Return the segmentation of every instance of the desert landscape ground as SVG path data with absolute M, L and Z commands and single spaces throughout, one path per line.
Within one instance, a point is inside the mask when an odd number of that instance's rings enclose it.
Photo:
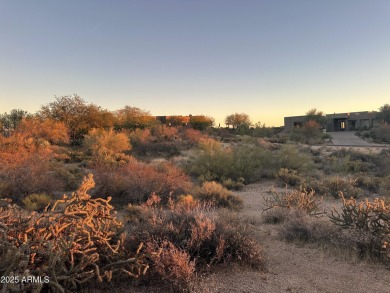
M 206 116 L 172 117 L 163 123 L 141 109 L 128 107 L 114 112 L 106 111 L 75 96 L 59 97 L 33 115 L 19 110 L 17 121 L 7 114 L 0 117 L 3 124 L 0 140 L 0 268 L 2 292 L 159 292 L 163 291 L 174 292 L 388 292 L 390 249 L 390 149 L 388 143 L 389 125 L 383 122 L 375 128 L 343 133 L 324 133 L 321 129 L 322 113 L 312 109 L 304 125 L 287 132 L 280 128 L 252 125 L 247 115 L 237 113 L 227 116 L 227 123 L 234 127 L 214 128 L 212 118 Z M 73 110 L 62 112 L 64 105 Z

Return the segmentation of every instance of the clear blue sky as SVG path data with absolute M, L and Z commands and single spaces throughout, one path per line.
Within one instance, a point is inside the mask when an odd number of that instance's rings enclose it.
M 254 122 L 260 121 L 269 125 L 282 125 L 284 116 L 302 115 L 313 107 L 328 113 L 368 110 L 376 110 L 385 103 L 390 103 L 390 0 L 360 0 L 271 0 L 267 1 L 235 0 L 131 0 L 125 1 L 71 0 L 62 1 L 56 0 L 0 0 L 0 113 L 18 108 L 34 112 L 42 105 L 54 100 L 54 96 L 62 96 L 76 93 L 87 101 L 112 110 L 128 105 L 148 110 L 154 115 L 191 114 L 205 114 L 215 117 L 221 123 L 226 115 L 236 112 L 246 112 Z

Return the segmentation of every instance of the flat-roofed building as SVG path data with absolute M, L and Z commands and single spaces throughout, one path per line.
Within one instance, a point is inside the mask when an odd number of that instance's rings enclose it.
M 326 131 L 330 132 L 337 131 L 349 131 L 369 129 L 378 124 L 377 115 L 377 111 L 364 111 L 360 112 L 338 113 L 324 115 L 327 119 Z M 298 127 L 302 127 L 306 120 L 306 116 L 292 116 L 290 117 L 284 117 L 284 127 L 286 131 L 290 131 Z

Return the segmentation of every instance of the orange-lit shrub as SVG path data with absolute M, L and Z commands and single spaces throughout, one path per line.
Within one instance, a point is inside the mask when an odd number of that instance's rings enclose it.
M 166 203 L 169 197 L 188 193 L 192 185 L 188 176 L 184 174 L 181 170 L 167 163 L 156 166 L 140 162 L 134 159 L 127 163 L 117 167 L 113 167 L 109 168 L 104 165 L 96 167 L 95 172 L 96 177 L 99 184 L 97 193 L 113 197 L 113 202 L 123 204 L 144 202 L 153 192 L 162 197 L 163 201 Z
M 216 206 L 229 208 L 232 209 L 237 210 L 241 209 L 243 205 L 243 201 L 241 197 L 235 195 L 230 191 L 220 184 L 214 181 L 210 182 L 207 181 L 202 184 L 203 185 L 195 190 L 195 194 L 196 198 L 202 201 L 207 201 L 212 203 Z
M 190 256 L 185 250 L 179 248 L 166 239 L 161 241 L 151 241 L 147 243 L 146 249 L 146 253 L 152 255 L 151 259 L 152 263 L 148 278 L 160 280 L 167 284 L 176 292 L 188 292 L 190 288 L 191 284 L 195 277 L 195 261 L 191 261 Z
M 52 171 L 52 164 L 51 160 L 53 156 L 51 149 L 44 143 L 40 140 L 38 140 L 28 137 L 23 134 L 17 133 L 9 137 L 0 136 L 0 186 L 6 186 L 6 188 L 0 191 L 0 195 L 20 200 L 22 195 L 26 195 L 31 193 L 50 192 L 63 188 L 64 184 Z
M 127 230 L 131 236 L 129 244 L 141 242 L 145 243 L 165 240 L 171 243 L 181 250 L 187 252 L 190 256 L 191 261 L 195 260 L 198 269 L 215 264 L 222 263 L 237 262 L 259 268 L 263 268 L 264 262 L 260 246 L 251 238 L 250 231 L 240 218 L 229 213 L 214 213 L 210 206 L 201 203 L 191 206 L 183 206 L 181 200 L 177 203 L 170 202 L 167 209 L 163 209 L 159 203 L 159 199 L 154 196 L 145 204 L 137 207 L 131 206 L 130 210 L 131 216 L 127 226 Z M 184 266 L 186 272 L 188 267 Z
M 112 129 L 108 130 L 100 129 L 91 129 L 85 137 L 83 144 L 88 147 L 92 155 L 92 160 L 96 162 L 114 163 L 127 160 L 123 153 L 125 151 L 129 151 L 131 148 L 127 135 L 123 133 L 117 133 Z
M 69 131 L 65 124 L 62 122 L 49 119 L 29 118 L 31 119 L 23 119 L 16 129 L 17 132 L 22 133 L 27 136 L 37 139 L 43 139 L 48 141 L 54 144 L 65 144 L 69 143 Z

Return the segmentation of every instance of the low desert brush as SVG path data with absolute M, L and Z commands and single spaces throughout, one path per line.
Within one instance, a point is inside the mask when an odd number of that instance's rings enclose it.
M 277 208 L 285 208 L 291 210 L 301 210 L 308 214 L 313 215 L 318 215 L 324 213 L 320 211 L 320 207 L 323 198 L 318 196 L 314 191 L 315 190 L 308 191 L 305 189 L 295 190 L 289 191 L 286 189 L 285 193 L 280 193 L 271 188 L 269 198 L 264 197 L 266 208 L 262 211 L 266 211 L 276 207 Z
M 218 214 L 208 204 L 198 203 L 192 207 L 188 207 L 183 208 L 183 202 L 179 200 L 178 203 L 172 202 L 166 207 L 161 206 L 156 199 L 152 199 L 151 201 L 140 206 L 143 211 L 141 220 L 133 220 L 127 224 L 127 229 L 130 236 L 129 241 L 130 246 L 140 242 L 149 243 L 158 240 L 167 240 L 176 247 L 187 252 L 190 256 L 191 261 L 196 261 L 196 270 L 201 270 L 211 265 L 221 263 L 237 262 L 261 268 L 264 262 L 262 255 L 260 246 L 251 238 L 250 231 L 240 220 L 233 221 L 222 214 Z M 134 217 L 134 208 L 132 208 L 132 214 Z M 147 219 L 142 217 L 147 214 Z

